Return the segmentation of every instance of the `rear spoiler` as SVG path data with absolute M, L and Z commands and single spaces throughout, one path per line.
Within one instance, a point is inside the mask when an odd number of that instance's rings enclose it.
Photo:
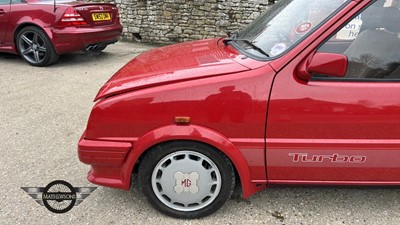
M 56 0 L 54 0 L 54 5 L 53 3 L 54 7 L 54 14 L 56 12 L 56 8 L 57 4 L 56 5 Z M 78 2 L 83 1 L 85 0 L 83 0 L 74 0 L 76 1 L 80 1 Z

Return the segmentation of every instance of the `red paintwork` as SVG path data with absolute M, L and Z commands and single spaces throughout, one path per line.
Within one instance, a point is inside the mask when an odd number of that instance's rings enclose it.
M 84 140 L 84 139 L 80 141 L 79 146 L 80 151 L 79 158 L 83 163 L 95 165 L 117 166 L 121 166 L 126 156 L 131 149 L 132 148 L 132 144 L 128 142 L 122 142 L 96 141 Z
M 126 92 L 170 83 L 194 80 L 201 78 L 241 72 L 250 69 L 232 60 L 233 56 L 220 49 L 217 44 L 218 39 L 194 42 L 184 43 L 151 50 L 135 58 L 119 71 L 112 78 L 99 92 L 95 100 Z M 182 49 L 191 49 L 191 51 L 182 51 Z M 170 53 L 174 53 L 173 57 Z
M 64 54 L 70 52 L 82 50 L 90 45 L 102 43 L 112 43 L 118 40 L 122 32 L 122 26 L 119 21 L 118 10 L 114 4 L 98 3 L 90 3 L 74 1 L 68 2 L 65 1 L 57 3 L 56 12 L 54 12 L 54 5 L 52 1 L 42 2 L 35 0 L 26 0 L 26 2 L 18 3 L 14 3 L 10 5 L 0 5 L 0 52 L 5 52 L 18 54 L 15 44 L 15 38 L 18 32 L 25 26 L 36 26 L 44 30 L 52 42 L 57 54 Z M 75 8 L 84 18 L 89 24 L 77 27 L 69 27 L 59 26 L 59 22 L 66 11 L 71 6 Z M 93 22 L 91 18 L 91 12 L 110 12 L 112 16 L 112 22 Z M 1 14 L 2 8 L 7 14 Z M 101 6 L 103 10 L 98 7 Z
M 302 73 L 308 72 L 306 66 L 315 55 L 316 48 L 347 20 L 363 8 L 370 1 L 353 1 L 302 42 L 280 58 L 270 61 L 257 61 L 243 55 L 230 46 L 223 45 L 220 39 L 213 39 L 176 45 L 150 51 L 134 59 L 112 77 L 99 92 L 85 132 L 80 141 L 78 152 L 81 157 L 88 153 L 87 149 L 101 149 L 101 155 L 91 154 L 85 162 L 93 165 L 87 178 L 94 183 L 129 190 L 131 182 L 131 173 L 140 156 L 154 145 L 172 140 L 191 140 L 206 143 L 220 150 L 230 158 L 239 174 L 243 188 L 243 196 L 247 197 L 270 184 L 400 185 L 400 98 L 400 82 L 323 82 L 300 79 Z M 122 152 L 127 154 L 121 165 L 114 163 L 115 156 L 106 166 L 102 157 L 109 146 L 109 152 L 118 151 L 121 144 L 126 147 Z M 294 160 L 292 154 L 323 157 L 319 162 L 301 162 Z M 323 55 L 317 55 L 317 63 L 311 64 L 317 72 L 323 66 L 320 61 L 332 62 Z M 175 124 L 175 117 L 191 117 L 191 124 Z M 355 156 L 351 162 L 339 163 L 338 156 Z M 327 68 L 338 76 L 343 71 L 344 65 L 339 68 Z M 343 63 L 343 58 L 337 57 L 338 62 Z
M 130 184 L 129 180 L 133 166 L 140 155 L 150 147 L 158 143 L 171 140 L 187 139 L 201 141 L 213 145 L 227 154 L 236 166 L 241 175 L 246 195 L 250 195 L 256 189 L 256 184 L 251 184 L 251 180 L 265 180 L 266 176 L 264 156 L 264 146 L 265 114 L 267 106 L 267 99 L 269 94 L 268 83 L 271 83 L 275 72 L 269 67 L 261 67 L 258 74 L 250 74 L 248 69 L 228 59 L 221 56 L 221 60 L 227 60 L 232 68 L 240 68 L 237 73 L 217 76 L 215 73 L 226 67 L 226 63 L 215 62 L 213 66 L 203 66 L 211 70 L 198 77 L 188 75 L 188 79 L 177 82 L 171 82 L 181 78 L 179 72 L 182 65 L 174 64 L 178 72 L 169 76 L 170 82 L 163 85 L 139 87 L 133 92 L 126 92 L 110 98 L 106 98 L 96 104 L 91 114 L 85 138 L 89 140 L 100 140 L 122 142 L 129 141 L 133 143 L 133 148 L 122 168 L 113 168 L 113 177 L 109 180 L 97 181 L 95 175 L 109 169 L 93 167 L 91 173 L 91 180 L 96 183 L 128 189 Z M 174 120 L 175 116 L 184 116 L 190 115 L 193 126 L 181 126 L 175 125 Z M 116 83 L 114 79 L 118 80 L 126 70 L 122 69 L 106 86 Z M 168 54 L 173 58 L 172 54 L 182 54 L 172 49 Z M 126 88 L 132 89 L 131 83 L 127 82 Z M 216 40 L 209 40 L 208 43 L 216 43 Z M 135 66 L 131 71 L 137 71 Z M 243 151 L 249 156 L 244 156 Z M 113 115 L 119 114 L 118 118 Z M 177 75 L 176 79 L 172 75 Z

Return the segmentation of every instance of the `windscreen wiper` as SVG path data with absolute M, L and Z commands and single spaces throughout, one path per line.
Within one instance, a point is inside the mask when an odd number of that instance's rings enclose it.
M 223 42 L 226 46 L 229 42 L 234 41 L 232 42 L 240 41 L 245 43 L 249 45 L 254 49 L 258 51 L 268 57 L 270 57 L 268 53 L 267 53 L 259 47 L 252 42 L 246 39 L 227 38 L 223 40 Z

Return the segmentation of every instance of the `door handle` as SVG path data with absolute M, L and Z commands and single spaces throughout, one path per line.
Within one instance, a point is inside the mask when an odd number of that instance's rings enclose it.
M 0 9 L 0 15 L 2 15 L 6 14 L 4 10 L 2 9 Z

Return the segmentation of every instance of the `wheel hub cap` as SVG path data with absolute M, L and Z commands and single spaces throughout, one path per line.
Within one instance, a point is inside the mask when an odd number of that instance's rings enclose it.
M 154 193 L 161 202 L 168 207 L 180 211 L 194 211 L 204 208 L 212 203 L 218 197 L 222 184 L 222 180 L 220 172 L 215 163 L 208 157 L 198 152 L 192 151 L 180 151 L 169 154 L 158 162 L 153 171 L 151 179 L 152 187 Z
M 174 189 L 176 193 L 189 192 L 193 194 L 194 194 L 198 193 L 199 189 L 197 186 L 197 181 L 199 178 L 199 174 L 195 172 L 193 172 L 189 174 L 185 174 L 181 172 L 177 172 L 174 175 L 175 180 L 176 178 L 176 185 L 174 188 Z

